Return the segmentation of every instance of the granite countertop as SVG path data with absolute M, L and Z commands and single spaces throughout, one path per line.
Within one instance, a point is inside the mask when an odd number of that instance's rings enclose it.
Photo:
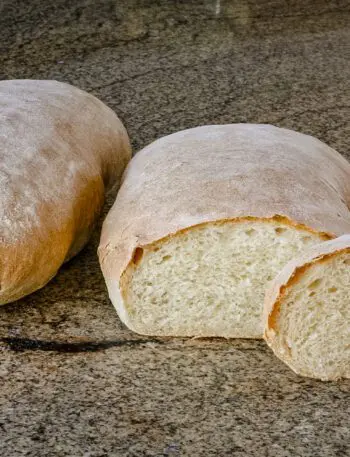
M 350 456 L 350 380 L 324 383 L 296 376 L 260 341 L 197 340 L 148 338 L 132 333 L 121 324 L 108 298 L 96 255 L 100 225 L 85 250 L 62 268 L 56 278 L 42 290 L 0 310 L 0 455 L 6 457 L 141 457 L 180 456 L 339 457 Z M 266 0 L 158 1 L 136 0 L 3 0 L 0 4 L 0 78 L 52 78 L 71 83 L 95 94 L 118 113 L 128 129 L 135 150 L 163 135 L 200 124 L 242 122 L 270 123 L 315 135 L 350 158 L 350 6 L 348 1 L 310 0 L 290 2 Z M 114 199 L 111 195 L 105 207 L 105 213 Z

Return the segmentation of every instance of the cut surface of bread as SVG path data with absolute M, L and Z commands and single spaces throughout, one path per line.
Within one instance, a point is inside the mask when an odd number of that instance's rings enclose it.
M 313 249 L 309 257 L 298 261 L 293 260 L 274 281 L 272 285 L 274 292 L 267 294 L 265 339 L 278 357 L 286 363 L 298 374 L 323 380 L 335 380 L 341 378 L 350 378 L 350 237 L 349 235 L 330 241 Z
M 246 220 L 242 219 L 199 225 L 143 248 L 139 248 L 135 251 L 132 270 L 122 278 L 125 303 L 129 317 L 129 324 L 136 332 L 155 335 L 184 336 L 212 336 L 246 338 L 261 338 L 263 331 L 262 310 L 266 285 L 277 273 L 288 260 L 296 255 L 304 248 L 322 239 L 321 235 L 273 219 L 261 220 Z
M 265 287 L 283 265 L 310 245 L 350 232 L 350 164 L 336 151 L 312 137 L 288 130 L 266 125 L 232 124 L 204 126 L 182 131 L 157 140 L 136 154 L 127 167 L 115 202 L 103 224 L 99 250 L 99 259 L 111 299 L 122 321 L 133 330 L 142 334 L 172 336 L 212 336 L 258 338 L 263 336 L 262 312 Z

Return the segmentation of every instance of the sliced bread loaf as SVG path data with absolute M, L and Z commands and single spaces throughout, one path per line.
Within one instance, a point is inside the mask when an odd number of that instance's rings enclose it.
M 350 231 L 350 214 L 347 204 L 350 200 L 350 165 L 341 155 L 316 139 L 299 133 L 266 125 L 234 124 L 205 126 L 179 132 L 156 141 L 136 154 L 125 172 L 122 185 L 114 205 L 104 223 L 99 250 L 99 258 L 111 298 L 123 322 L 135 331 L 143 334 L 177 336 L 212 336 L 254 338 L 262 338 L 263 332 L 262 310 L 266 285 L 288 261 L 308 246 Z
M 265 318 L 266 326 L 264 336 L 268 344 L 277 356 L 286 363 L 298 374 L 323 380 L 334 380 L 340 378 L 350 378 L 350 235 L 345 235 L 341 237 L 309 248 L 305 254 L 287 264 L 272 282 L 266 295 L 265 308 Z

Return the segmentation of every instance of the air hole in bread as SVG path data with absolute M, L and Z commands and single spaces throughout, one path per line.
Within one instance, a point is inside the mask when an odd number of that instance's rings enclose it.
M 322 279 L 318 278 L 313 281 L 308 285 L 308 289 L 315 289 L 319 287 L 322 281 Z
M 143 256 L 143 249 L 139 247 L 137 247 L 134 252 L 134 254 L 132 260 L 135 265 L 138 265 L 141 260 Z
M 276 234 L 280 234 L 284 233 L 287 229 L 282 227 L 279 227 L 275 228 L 275 230 Z
M 328 292 L 333 293 L 337 291 L 339 289 L 336 287 L 330 287 L 329 289 L 328 287 Z
M 313 291 L 309 293 L 310 298 L 311 297 L 315 295 L 316 293 L 317 292 Z
M 305 236 L 302 238 L 304 242 L 307 242 L 311 240 L 311 236 L 310 235 L 306 235 L 308 236 Z
M 246 235 L 250 236 L 254 235 L 255 231 L 252 227 L 251 229 L 249 229 L 245 231 Z

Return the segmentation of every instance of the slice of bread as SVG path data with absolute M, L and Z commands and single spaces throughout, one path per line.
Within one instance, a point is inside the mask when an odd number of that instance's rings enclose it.
M 297 259 L 290 261 L 272 282 L 266 295 L 265 308 L 265 320 L 266 324 L 264 336 L 268 344 L 277 356 L 294 370 L 298 374 L 323 380 L 335 380 L 341 378 L 350 378 L 350 234 L 312 247 L 303 255 Z
M 350 213 L 346 202 L 350 202 L 350 165 L 340 154 L 314 138 L 295 132 L 266 125 L 234 124 L 199 127 L 172 134 L 155 142 L 136 154 L 127 168 L 115 203 L 104 223 L 99 250 L 100 261 L 111 299 L 124 323 L 140 334 L 175 336 L 211 336 L 253 338 L 263 338 L 263 304 L 266 285 L 288 261 L 309 246 L 350 231 Z

